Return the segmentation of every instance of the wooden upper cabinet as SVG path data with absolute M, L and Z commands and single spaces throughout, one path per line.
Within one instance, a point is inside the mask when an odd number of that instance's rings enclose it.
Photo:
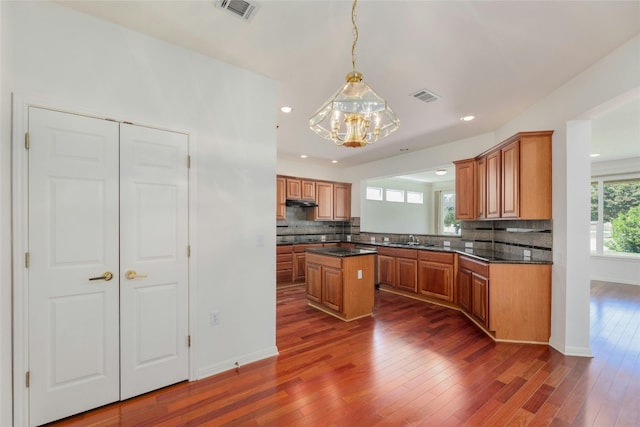
M 456 219 L 476 219 L 475 195 L 476 191 L 475 176 L 475 159 L 468 159 L 454 162 L 456 170 L 455 184 L 456 194 L 456 209 L 455 213 Z
M 302 193 L 302 187 L 300 179 L 286 178 L 286 199 L 301 199 Z
M 301 189 L 302 193 L 301 195 L 301 199 L 306 200 L 314 200 L 315 198 L 315 181 L 308 180 L 302 179 L 301 182 Z
M 476 196 L 477 218 L 482 219 L 486 218 L 487 191 L 486 180 L 487 169 L 486 164 L 486 157 L 482 156 L 476 160 Z
M 486 218 L 499 218 L 501 211 L 501 154 L 500 150 L 496 150 L 486 155 L 486 205 L 485 210 Z
M 315 197 L 315 201 L 318 206 L 314 208 L 314 220 L 333 220 L 333 190 L 334 186 L 332 183 L 324 182 L 316 182 L 315 189 L 316 190 Z
M 520 176 L 519 165 L 520 161 L 519 150 L 519 141 L 515 141 L 501 148 L 501 211 L 500 216 L 504 218 L 519 218 L 519 184 Z
M 333 219 L 337 221 L 349 221 L 351 213 L 350 211 L 351 199 L 351 184 L 347 184 L 335 183 L 333 190 L 334 199 L 333 210 Z
M 525 132 L 518 134 L 519 144 L 519 160 L 518 167 L 519 175 L 519 212 L 518 217 L 522 219 L 552 219 L 552 131 L 541 131 L 537 132 Z
M 281 177 L 277 177 L 276 182 L 276 220 L 286 220 L 286 179 Z

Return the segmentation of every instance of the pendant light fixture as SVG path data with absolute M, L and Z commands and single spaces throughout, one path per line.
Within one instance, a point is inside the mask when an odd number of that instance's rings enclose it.
M 355 59 L 355 52 L 358 39 L 358 31 L 355 11 L 358 0 L 354 0 L 352 7 L 353 40 L 352 49 L 352 70 L 346 77 L 346 84 L 321 107 L 317 111 L 309 120 L 310 129 L 323 138 L 332 141 L 337 145 L 356 148 L 372 144 L 378 140 L 387 136 L 399 128 L 399 119 L 391 109 L 385 100 L 376 94 L 363 80 L 363 75 L 356 70 Z

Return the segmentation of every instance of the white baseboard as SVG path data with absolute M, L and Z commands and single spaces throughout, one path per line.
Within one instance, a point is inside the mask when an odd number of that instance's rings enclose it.
M 549 344 L 550 346 L 561 353 L 566 356 L 570 356 L 585 357 L 592 358 L 593 355 L 589 347 L 565 346 L 558 345 L 558 344 L 553 342 L 553 336 Z
M 279 354 L 277 347 L 273 346 L 259 351 L 230 359 L 198 369 L 196 373 L 196 381 L 225 371 L 241 367 L 244 365 L 275 356 Z

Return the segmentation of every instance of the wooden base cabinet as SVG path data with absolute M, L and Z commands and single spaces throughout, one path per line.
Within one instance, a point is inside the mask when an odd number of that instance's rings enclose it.
M 472 258 L 460 255 L 458 263 L 457 283 L 458 293 L 458 303 L 463 311 L 497 340 L 547 344 L 550 336 L 551 285 L 551 264 L 504 264 L 494 263 L 488 264 Z
M 384 247 L 378 247 L 378 280 L 380 284 L 391 286 L 398 289 L 415 293 L 417 292 L 418 258 L 418 251 L 414 249 L 388 248 Z
M 491 328 L 488 321 L 489 271 L 489 264 L 477 260 L 469 257 L 460 256 L 458 264 L 458 277 L 459 303 L 463 310 L 469 314 L 486 329 Z
M 454 274 L 455 254 L 451 253 L 443 253 L 432 251 L 420 251 L 418 255 L 418 293 L 422 295 L 449 302 L 454 302 Z
M 285 245 L 281 246 L 276 246 L 276 284 L 278 285 L 291 283 L 293 280 L 293 247 L 290 245 Z
M 309 305 L 342 320 L 348 321 L 371 315 L 373 310 L 375 286 L 375 254 L 340 257 L 307 252 L 306 256 L 307 296 Z

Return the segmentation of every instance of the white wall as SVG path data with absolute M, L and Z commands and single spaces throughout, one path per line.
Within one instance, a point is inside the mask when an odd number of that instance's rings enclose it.
M 192 257 L 195 268 L 192 279 L 193 322 L 191 326 L 195 356 L 194 376 L 201 377 L 231 368 L 236 361 L 242 364 L 277 353 L 275 342 L 275 222 L 274 215 L 276 148 L 275 134 L 276 114 L 276 84 L 268 79 L 48 2 L 1 2 L 1 85 L 0 184 L 0 361 L 0 424 L 10 426 L 11 403 L 11 331 L 8 323 L 11 311 L 10 200 L 11 113 L 10 94 L 14 92 L 41 100 L 50 106 L 190 132 L 197 180 L 192 188 L 195 192 Z M 212 309 L 221 311 L 220 326 L 209 327 L 209 313 Z
M 366 182 L 368 186 L 383 188 L 383 192 L 387 189 L 421 192 L 423 193 L 423 204 L 414 204 L 393 202 L 368 200 L 364 197 L 361 212 L 360 230 L 382 233 L 433 234 L 434 213 L 432 191 L 432 185 L 423 183 L 390 179 L 373 179 Z

